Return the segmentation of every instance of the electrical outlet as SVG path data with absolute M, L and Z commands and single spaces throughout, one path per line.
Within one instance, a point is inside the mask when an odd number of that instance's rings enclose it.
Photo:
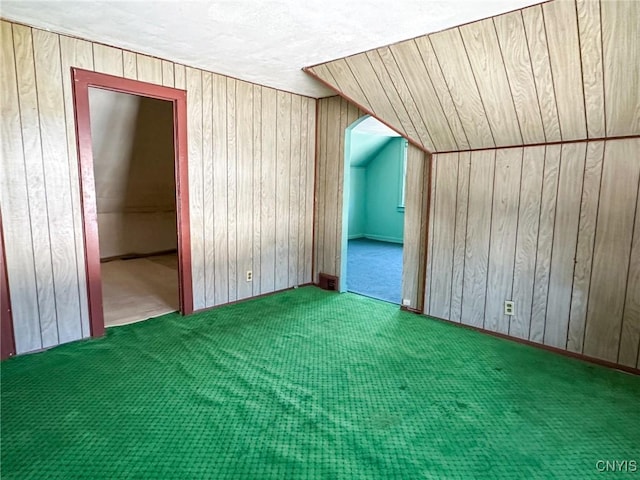
M 504 304 L 504 314 L 509 316 L 513 316 L 515 313 L 515 306 L 513 301 L 505 301 Z
M 246 280 L 247 282 L 251 282 L 253 278 L 251 269 L 246 272 Z
M 403 299 L 402 301 L 402 305 L 405 306 L 411 306 L 411 300 L 409 299 Z

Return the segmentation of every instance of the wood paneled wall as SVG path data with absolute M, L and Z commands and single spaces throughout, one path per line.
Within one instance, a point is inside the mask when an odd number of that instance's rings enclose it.
M 639 367 L 640 331 L 640 138 L 441 154 L 433 155 L 430 243 L 425 310 L 430 315 L 632 367 Z M 504 300 L 515 301 L 515 316 L 503 315 Z
M 340 59 L 305 69 L 347 98 L 352 100 L 427 151 L 443 152 L 621 136 L 631 136 L 640 134 L 640 22 L 640 2 L 619 0 L 556 0 L 546 3 Z
M 89 336 L 89 331 L 78 173 L 70 66 L 187 90 L 188 114 L 189 176 L 194 308 L 199 309 L 311 282 L 316 100 L 268 88 L 143 55 L 2 21 L 1 26 L 0 93 L 2 145 L 1 192 L 7 262 L 17 350 L 20 354 Z M 253 283 L 245 282 L 246 270 L 253 270 Z
M 342 232 L 346 224 L 343 220 L 343 196 L 345 131 L 352 123 L 365 114 L 344 98 L 335 96 L 318 100 L 318 115 L 316 185 L 315 253 L 314 280 L 317 284 L 319 273 L 340 276 L 342 252 Z M 427 201 L 425 186 L 428 180 L 427 156 L 419 149 L 410 144 L 407 159 L 407 174 L 403 261 L 403 279 L 402 294 L 404 299 L 410 300 L 409 308 L 422 311 L 424 271 Z

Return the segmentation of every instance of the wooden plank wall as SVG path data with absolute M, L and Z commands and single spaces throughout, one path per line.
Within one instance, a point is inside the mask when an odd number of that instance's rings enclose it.
M 2 209 L 17 351 L 23 353 L 86 337 L 89 330 L 77 160 L 70 66 L 187 90 L 189 175 L 194 307 L 200 309 L 311 282 L 313 214 L 316 100 L 276 90 L 151 57 L 3 21 L 1 25 L 1 99 L 2 163 L 0 171 Z M 253 283 L 245 282 L 246 270 L 253 270 Z
M 433 155 L 432 172 L 434 183 L 431 210 L 431 248 L 424 310 L 430 315 L 632 367 L 639 367 L 640 335 L 640 138 L 633 138 Z M 504 300 L 514 300 L 516 313 L 511 317 L 503 315 Z
M 608 0 L 555 0 L 436 33 L 430 34 L 308 68 L 308 72 L 326 82 L 341 95 L 351 100 L 429 152 L 444 152 L 622 136 L 640 135 L 640 49 L 637 45 L 640 34 L 640 2 Z
M 341 97 L 322 98 L 318 102 L 318 116 L 316 182 L 315 256 L 314 280 L 317 284 L 319 273 L 340 276 L 342 249 L 342 225 L 345 129 L 365 114 L 350 102 Z M 418 311 L 422 311 L 423 291 L 427 201 L 428 159 L 424 152 L 410 144 L 407 159 L 407 175 L 405 219 L 405 247 L 403 253 L 403 298 L 410 301 L 407 306 Z

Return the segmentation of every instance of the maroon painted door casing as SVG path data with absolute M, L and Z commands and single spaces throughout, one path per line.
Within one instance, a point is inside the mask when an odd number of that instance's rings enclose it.
M 81 190 L 81 208 L 83 228 L 91 336 L 98 337 L 104 334 L 104 323 L 96 201 L 89 105 L 89 87 L 97 88 L 169 101 L 173 103 L 176 194 L 178 243 L 179 299 L 181 313 L 185 315 L 193 312 L 193 290 L 192 285 L 187 163 L 187 126 L 186 91 L 80 69 L 71 68 Z

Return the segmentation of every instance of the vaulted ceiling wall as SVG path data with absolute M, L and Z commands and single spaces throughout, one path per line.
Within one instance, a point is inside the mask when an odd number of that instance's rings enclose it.
M 430 152 L 444 152 L 611 137 L 640 135 L 640 1 L 557 0 L 310 67 L 306 71 L 387 124 L 418 146 Z

